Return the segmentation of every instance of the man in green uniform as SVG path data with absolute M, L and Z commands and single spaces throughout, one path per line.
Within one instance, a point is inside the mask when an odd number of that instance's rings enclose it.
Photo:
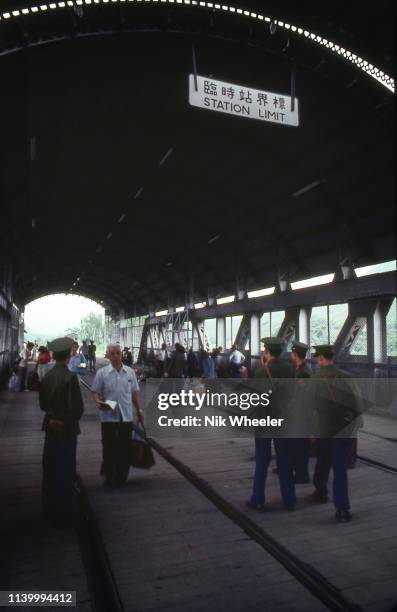
M 44 515 L 52 521 L 58 523 L 71 522 L 77 517 L 77 501 L 75 492 L 77 435 L 80 433 L 79 422 L 84 410 L 83 402 L 77 375 L 69 371 L 68 366 L 73 339 L 65 337 L 54 340 L 47 347 L 52 351 L 56 364 L 47 374 L 40 385 L 39 397 L 40 407 L 45 413 L 42 429 L 45 433 L 45 438 L 43 456 L 43 470 L 42 501 Z
M 293 401 L 293 408 L 295 413 L 292 417 L 296 423 L 298 431 L 306 433 L 306 437 L 295 437 L 291 439 L 291 443 L 293 454 L 293 465 L 295 481 L 296 484 L 306 484 L 310 482 L 308 467 L 309 463 L 309 431 L 310 427 L 309 404 L 307 400 L 309 390 L 306 380 L 312 377 L 312 371 L 307 363 L 306 358 L 309 346 L 302 342 L 295 341 L 292 346 L 291 355 L 292 363 L 293 361 L 296 384 Z
M 273 392 L 272 397 L 271 408 L 275 416 L 279 417 L 286 411 L 289 400 L 289 393 L 288 384 L 283 384 L 282 379 L 293 379 L 293 371 L 286 362 L 280 359 L 285 342 L 280 338 L 262 338 L 265 348 L 261 367 L 255 371 L 255 378 L 262 378 L 267 379 Z M 264 511 L 265 493 L 265 486 L 268 467 L 271 460 L 271 446 L 272 434 L 258 430 L 255 437 L 255 470 L 252 495 L 246 503 L 247 507 L 260 511 Z M 273 439 L 276 452 L 278 473 L 280 481 L 280 488 L 284 504 L 287 510 L 292 512 L 295 508 L 296 498 L 292 467 L 291 440 L 277 435 Z
M 315 346 L 315 356 L 320 367 L 319 372 L 313 377 L 315 382 L 314 407 L 317 417 L 318 432 L 316 436 L 317 460 L 313 481 L 315 488 L 314 499 L 324 502 L 328 501 L 328 480 L 331 466 L 333 470 L 333 495 L 336 512 L 336 518 L 338 522 L 347 522 L 351 520 L 350 505 L 348 493 L 348 479 L 347 475 L 348 463 L 354 435 L 361 418 L 361 412 L 357 394 L 351 375 L 335 366 L 333 361 L 334 349 L 332 345 Z

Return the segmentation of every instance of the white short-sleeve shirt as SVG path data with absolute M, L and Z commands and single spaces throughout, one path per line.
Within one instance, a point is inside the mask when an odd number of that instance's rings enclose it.
M 123 422 L 133 422 L 133 412 L 132 393 L 139 391 L 139 387 L 136 375 L 133 369 L 125 365 L 118 371 L 110 364 L 97 371 L 92 387 L 93 391 L 102 395 L 105 400 L 112 400 L 117 402 L 117 406 L 114 411 L 100 411 L 100 418 L 102 422 L 120 422 L 120 415 Z
M 229 359 L 230 363 L 233 363 L 238 365 L 242 364 L 245 360 L 245 356 L 239 351 L 236 348 L 230 355 Z

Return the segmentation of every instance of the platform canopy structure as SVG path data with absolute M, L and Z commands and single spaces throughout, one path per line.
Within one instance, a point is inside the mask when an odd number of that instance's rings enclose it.
M 151 315 L 153 325 L 173 325 L 178 310 L 193 311 L 189 321 L 240 315 L 246 319 L 236 338 L 244 349 L 248 340 L 258 353 L 260 331 L 253 331 L 252 314 L 259 319 L 265 311 L 289 311 L 278 333 L 303 333 L 301 307 L 363 300 L 367 307 L 350 306 L 350 327 L 339 340 L 343 353 L 356 321 L 383 329 L 396 290 L 393 272 L 365 281 L 356 278 L 355 268 L 395 260 L 393 135 L 394 103 L 392 3 L 378 2 L 376 17 L 364 9 L 337 3 L 254 2 L 238 0 L 223 3 L 194 1 L 80 0 L 40 4 L 27 0 L 4 0 L 0 13 L 1 137 L 1 272 L 3 320 L 35 298 L 57 292 L 82 294 L 103 304 L 115 322 Z M 299 127 L 235 117 L 189 106 L 188 76 L 195 73 L 211 80 L 236 84 L 235 95 L 252 88 L 299 99 Z M 333 282 L 303 295 L 292 292 L 291 283 L 322 275 L 331 275 Z M 386 358 L 384 332 L 379 332 L 370 349 Z M 275 293 L 250 302 L 250 292 L 272 287 Z M 154 315 L 165 311 L 176 315 L 170 323 Z M 2 351 L 11 349 L 4 333 Z M 234 298 L 227 304 L 217 303 L 224 296 Z M 373 324 L 375 311 L 382 317 Z

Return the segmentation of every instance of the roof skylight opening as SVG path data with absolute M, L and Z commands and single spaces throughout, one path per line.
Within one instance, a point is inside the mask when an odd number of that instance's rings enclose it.
M 265 288 L 248 292 L 247 294 L 249 299 L 260 297 L 271 295 L 275 292 L 275 287 L 271 287 L 269 288 Z
M 235 300 L 235 296 L 233 295 L 229 296 L 227 296 L 222 298 L 218 298 L 217 300 L 217 304 L 219 305 L 234 302 Z
M 311 287 L 321 285 L 327 284 L 331 283 L 334 279 L 335 274 L 333 273 L 324 275 L 318 276 L 291 283 L 292 290 L 294 290 Z
M 370 275 L 375 274 L 388 272 L 396 270 L 396 260 L 392 260 L 385 262 L 362 267 L 355 268 L 355 272 L 357 277 L 361 277 Z

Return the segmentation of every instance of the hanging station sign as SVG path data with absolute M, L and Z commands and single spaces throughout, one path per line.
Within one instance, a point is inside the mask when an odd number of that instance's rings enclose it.
M 298 99 L 294 99 L 294 110 L 291 109 L 291 97 L 281 94 L 249 88 L 204 77 L 197 75 L 197 89 L 196 91 L 195 75 L 189 74 L 189 102 L 191 106 L 224 113 L 235 116 L 254 119 L 283 125 L 298 126 L 299 122 Z

